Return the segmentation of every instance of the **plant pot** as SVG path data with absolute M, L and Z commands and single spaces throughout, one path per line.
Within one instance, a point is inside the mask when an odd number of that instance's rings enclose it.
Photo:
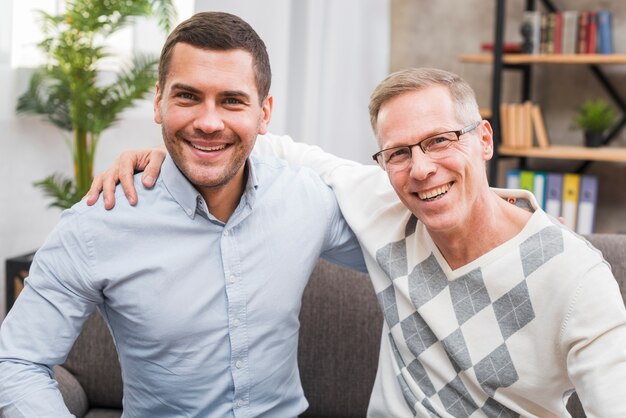
M 584 134 L 585 142 L 585 146 L 588 147 L 600 147 L 604 145 L 604 137 L 602 133 L 590 132 L 585 132 Z

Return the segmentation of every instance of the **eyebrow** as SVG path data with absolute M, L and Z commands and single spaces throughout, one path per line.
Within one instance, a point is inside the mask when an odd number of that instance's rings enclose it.
M 198 89 L 194 87 L 181 83 L 176 83 L 171 86 L 171 91 L 178 90 L 183 90 L 191 92 L 197 94 L 202 92 Z
M 431 138 L 438 135 L 444 133 L 450 132 L 454 131 L 447 128 L 436 128 L 432 130 L 425 136 L 423 136 L 418 139 L 413 139 L 408 143 L 396 145 L 392 145 L 385 148 L 380 148 L 383 150 L 404 147 L 406 147 L 410 145 L 414 145 L 426 139 Z
M 231 97 L 242 98 L 246 101 L 250 101 L 251 99 L 250 95 L 247 93 L 243 91 L 237 90 L 234 90 L 230 91 L 225 91 L 221 93 L 221 96 L 228 98 Z

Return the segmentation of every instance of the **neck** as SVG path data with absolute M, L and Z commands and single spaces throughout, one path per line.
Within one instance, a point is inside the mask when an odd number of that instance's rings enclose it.
M 239 173 L 225 184 L 220 186 L 212 187 L 203 187 L 198 189 L 207 204 L 208 211 L 219 220 L 226 223 L 234 212 L 237 207 L 244 192 L 248 175 L 247 165 L 245 165 Z
M 438 232 L 428 232 L 450 267 L 454 270 L 468 264 L 514 237 L 522 230 L 530 218 L 532 214 L 507 202 L 489 189 L 488 194 L 476 200 L 471 218 L 459 223 L 459 227 L 452 231 Z

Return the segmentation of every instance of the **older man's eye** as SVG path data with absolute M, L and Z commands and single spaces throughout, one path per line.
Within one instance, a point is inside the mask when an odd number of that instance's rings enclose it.
M 422 144 L 422 148 L 429 152 L 443 150 L 447 148 L 454 139 L 451 137 L 445 135 L 441 135 L 425 140 Z
M 389 151 L 388 154 L 387 161 L 393 161 L 405 159 L 405 158 L 410 157 L 410 151 L 408 147 L 404 147 Z

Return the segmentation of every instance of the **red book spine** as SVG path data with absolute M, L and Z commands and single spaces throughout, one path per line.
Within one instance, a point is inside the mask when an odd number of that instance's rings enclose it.
M 596 54 L 597 38 L 597 18 L 595 12 L 589 12 L 588 30 L 588 34 L 587 53 L 592 54 Z
M 560 11 L 555 13 L 554 22 L 554 32 L 553 36 L 554 42 L 554 54 L 562 54 L 562 14 Z
M 577 53 L 581 53 L 583 54 L 587 53 L 588 39 L 588 17 L 589 13 L 586 11 L 581 11 L 579 16 L 578 29 L 578 40 Z

